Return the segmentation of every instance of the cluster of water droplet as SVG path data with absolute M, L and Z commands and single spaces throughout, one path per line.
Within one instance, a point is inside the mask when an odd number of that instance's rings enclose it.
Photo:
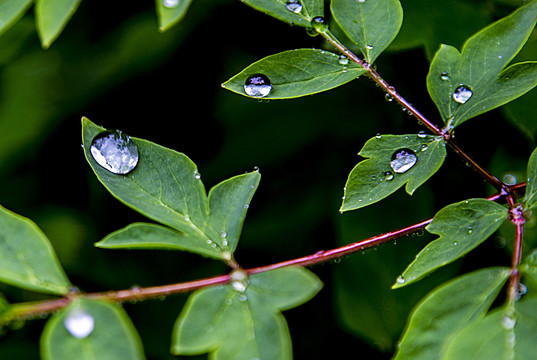
M 139 157 L 138 149 L 135 143 L 131 137 L 118 130 L 100 132 L 93 140 L 90 149 L 92 156 L 98 164 L 107 170 L 115 174 L 126 174 L 132 171 L 137 166 Z
M 257 73 L 249 76 L 246 80 L 244 86 L 244 90 L 247 95 L 252 97 L 261 98 L 265 97 L 269 95 L 272 89 L 272 84 L 269 78 L 263 74 Z
M 247 273 L 241 269 L 237 269 L 230 273 L 230 283 L 232 288 L 239 293 L 239 300 L 244 301 L 247 299 L 245 293 L 249 282 Z

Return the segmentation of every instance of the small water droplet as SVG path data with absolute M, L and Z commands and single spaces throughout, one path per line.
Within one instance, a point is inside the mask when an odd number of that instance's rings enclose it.
M 502 55 L 498 55 L 498 59 L 501 59 L 499 60 L 503 59 L 503 56 Z
M 199 180 L 201 179 L 201 175 L 198 171 L 194 171 L 194 175 L 195 179 Z
M 254 166 L 253 168 L 253 172 L 259 172 L 259 170 L 260 170 L 258 166 Z
M 515 185 L 517 182 L 517 177 L 511 174 L 507 174 L 503 176 L 502 180 L 504 184 L 509 185 Z
M 169 8 L 174 8 L 178 6 L 179 2 L 179 0 L 163 0 L 162 4 L 163 4 L 164 7 Z
M 248 277 L 245 271 L 241 269 L 238 269 L 233 271 L 230 275 L 231 285 L 233 289 L 239 292 L 243 292 L 247 290 L 246 289 L 248 285 Z
M 94 319 L 91 315 L 86 312 L 79 309 L 73 309 L 67 316 L 64 321 L 64 325 L 68 332 L 73 336 L 79 339 L 85 338 L 91 334 L 94 328 Z
M 467 231 L 468 235 L 471 235 L 473 232 L 472 226 L 468 226 L 468 230 Z
M 357 0 L 358 3 L 364 3 L 367 1 L 365 0 Z
M 401 276 L 400 275 L 397 279 L 397 283 L 399 284 L 403 284 L 407 281 Z
M 375 137 L 378 139 L 381 139 L 382 137 L 383 136 L 379 133 L 377 133 Z
M 319 33 L 323 33 L 327 31 L 328 29 L 328 23 L 326 19 L 324 17 L 320 16 L 316 16 L 311 20 L 311 24 L 314 29 Z
M 246 79 L 244 87 L 244 91 L 248 96 L 261 98 L 269 95 L 272 89 L 271 81 L 269 79 L 266 75 L 257 73 L 250 76 Z
M 388 171 L 386 173 L 385 171 L 384 177 L 385 175 L 385 180 L 389 181 L 394 179 L 394 176 L 392 172 Z
M 297 0 L 288 0 L 286 4 L 286 9 L 296 14 L 300 13 L 302 11 L 303 7 L 301 3 Z
M 224 251 L 222 254 L 223 259 L 227 261 L 231 260 L 232 255 L 231 254 L 229 251 Z
M 417 134 L 418 138 L 426 138 L 428 135 L 424 132 L 426 131 L 421 131 Z
M 518 296 L 519 298 L 527 293 L 527 286 L 522 283 L 519 283 L 518 286 Z
M 420 149 L 421 152 L 427 151 L 428 149 L 428 145 L 426 144 L 421 144 Z
M 245 301 L 247 300 L 247 296 L 243 294 L 242 294 L 238 297 L 239 301 Z
M 366 49 L 371 50 L 375 47 L 371 44 L 367 44 L 366 47 Z
M 516 324 L 516 317 L 507 315 L 502 318 L 502 325 L 506 330 L 510 330 L 514 328 Z
M 391 94 L 387 93 L 385 94 L 385 98 L 388 102 L 392 102 L 394 98 L 393 97 Z
M 448 72 L 442 72 L 440 75 L 440 79 L 444 81 L 450 80 L 450 76 Z
M 453 244 L 455 246 L 457 246 L 459 244 L 458 241 L 454 241 Z
M 347 65 L 349 63 L 349 59 L 348 57 L 344 55 L 340 55 L 338 60 L 339 64 L 343 65 Z
M 249 207 L 248 203 L 247 205 L 246 203 L 244 206 L 245 209 L 248 209 Z
M 473 93 L 470 87 L 466 85 L 459 85 L 455 90 L 453 94 L 453 99 L 458 103 L 463 104 L 465 103 L 472 97 Z
M 220 237 L 224 239 L 225 238 L 227 237 L 227 233 L 225 232 L 221 232 L 220 235 Z
M 390 164 L 391 168 L 397 173 L 405 173 L 415 165 L 418 159 L 416 155 L 413 150 L 403 148 L 396 151 L 392 156 Z
M 131 137 L 118 130 L 100 132 L 93 140 L 90 149 L 93 158 L 98 164 L 107 170 L 115 174 L 126 174 L 132 171 L 137 166 L 139 157 L 138 149 Z

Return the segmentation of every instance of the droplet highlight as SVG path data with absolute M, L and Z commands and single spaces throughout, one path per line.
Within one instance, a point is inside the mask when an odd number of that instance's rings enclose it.
M 440 75 L 440 79 L 444 81 L 446 81 L 450 80 L 450 76 L 448 72 L 442 72 Z
M 261 98 L 269 95 L 272 89 L 272 85 L 271 82 L 267 76 L 263 74 L 253 74 L 246 79 L 244 87 L 244 91 L 248 96 Z
M 301 3 L 297 0 L 288 0 L 286 4 L 286 9 L 296 14 L 300 13 L 302 11 L 303 7 Z
M 343 65 L 347 65 L 349 63 L 349 59 L 348 57 L 344 55 L 340 55 L 338 60 L 339 64 Z
M 393 180 L 394 178 L 394 174 L 390 171 L 386 171 L 384 175 L 384 179 L 388 181 Z
M 238 269 L 233 271 L 230 275 L 230 279 L 231 287 L 235 290 L 242 293 L 246 291 L 248 284 L 248 277 L 247 273 L 243 270 L 242 269 Z
M 67 331 L 73 336 L 79 339 L 85 338 L 91 334 L 94 328 L 94 319 L 91 315 L 84 311 L 80 310 L 74 310 L 69 314 L 68 314 L 64 321 L 64 325 Z
M 473 95 L 473 93 L 470 87 L 466 85 L 459 85 L 455 90 L 453 94 L 453 99 L 458 103 L 463 104 L 467 102 Z
M 93 158 L 98 164 L 107 170 L 115 174 L 126 174 L 132 171 L 137 166 L 139 158 L 138 148 L 132 138 L 119 130 L 103 131 L 93 139 L 90 149 Z
M 162 4 L 163 4 L 164 7 L 169 8 L 174 8 L 178 6 L 179 2 L 179 0 L 163 0 Z
M 393 171 L 400 174 L 406 172 L 412 168 L 416 163 L 418 159 L 416 154 L 412 150 L 404 148 L 405 149 L 400 149 L 393 153 L 390 165 Z
M 326 19 L 324 17 L 320 16 L 316 16 L 311 20 L 311 24 L 314 29 L 319 33 L 323 33 L 327 31 L 328 29 L 328 23 Z

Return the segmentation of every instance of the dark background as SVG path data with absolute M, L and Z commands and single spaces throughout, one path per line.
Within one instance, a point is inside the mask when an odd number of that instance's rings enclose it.
M 366 141 L 377 133 L 396 134 L 415 133 L 424 129 L 394 103 L 385 102 L 383 93 L 365 78 L 324 93 L 293 100 L 268 102 L 245 98 L 222 89 L 219 85 L 254 61 L 271 54 L 295 48 L 324 47 L 321 37 L 309 37 L 303 28 L 292 27 L 232 0 L 196 0 L 182 22 L 165 33 L 159 33 L 153 2 L 128 2 L 84 1 L 56 42 L 47 50 L 41 49 L 34 26 L 33 9 L 0 39 L 0 205 L 34 220 L 47 233 L 72 283 L 89 292 L 181 282 L 223 273 L 228 270 L 218 263 L 192 254 L 160 251 L 114 251 L 93 248 L 93 244 L 114 230 L 144 218 L 112 198 L 94 177 L 82 154 L 80 120 L 82 115 L 109 129 L 115 128 L 184 153 L 197 164 L 207 189 L 227 178 L 259 166 L 263 179 L 250 207 L 236 258 L 246 268 L 291 259 L 364 239 L 430 218 L 445 205 L 472 197 L 486 197 L 495 191 L 450 151 L 442 169 L 410 197 L 403 190 L 371 207 L 340 215 L 338 211 L 347 175 L 360 158 L 356 155 Z M 311 268 L 325 283 L 324 289 L 309 303 L 286 312 L 296 359 L 354 358 L 390 359 L 411 308 L 428 290 L 458 274 L 488 265 L 509 265 L 510 228 L 505 228 L 471 254 L 410 287 L 392 291 L 390 286 L 432 235 L 412 236 L 338 261 Z M 439 125 L 441 121 L 424 85 L 429 62 L 441 42 L 460 48 L 467 37 L 494 20 L 509 13 L 521 1 L 402 0 L 405 18 L 402 30 L 393 45 L 378 59 L 378 72 L 426 116 Z M 534 146 L 537 119 L 534 110 L 537 96 L 534 91 L 501 110 L 492 111 L 462 125 L 456 132 L 456 141 L 481 165 L 500 178 L 510 173 L 523 182 L 527 160 Z M 124 305 L 141 335 L 147 359 L 173 359 L 169 353 L 171 328 L 188 295 Z M 38 343 L 44 320 L 31 320 L 3 330 L 0 339 L 0 359 L 38 359 Z M 0 284 L 0 290 L 12 303 L 40 299 L 40 295 Z M 537 59 L 535 33 L 520 59 Z M 534 240 L 531 220 L 526 245 Z

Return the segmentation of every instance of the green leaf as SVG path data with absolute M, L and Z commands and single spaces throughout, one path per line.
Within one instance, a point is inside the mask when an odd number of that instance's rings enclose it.
M 316 276 L 302 268 L 282 268 L 277 270 L 251 275 L 244 291 L 233 282 L 229 285 L 201 289 L 192 294 L 175 324 L 172 340 L 172 353 L 178 355 L 192 355 L 211 352 L 210 358 L 216 360 L 248 360 L 256 358 L 262 359 L 281 360 L 292 358 L 291 341 L 286 322 L 280 311 L 295 307 L 311 299 L 320 289 L 322 285 Z
M 43 48 L 48 48 L 56 39 L 60 34 L 80 4 L 81 0 L 38 0 L 35 7 L 36 25 L 41 42 Z
M 524 208 L 528 210 L 534 208 L 537 202 L 537 187 L 536 183 L 537 179 L 537 148 L 532 153 L 528 162 L 527 169 L 527 174 L 526 191 L 524 199 L 525 204 Z
M 362 67 L 346 59 L 345 63 L 341 63 L 338 55 L 324 50 L 308 49 L 291 50 L 268 56 L 252 64 L 221 85 L 231 91 L 246 96 L 244 85 L 249 76 L 256 74 L 263 74 L 268 77 L 272 85 L 272 91 L 263 99 L 289 99 L 314 94 L 340 86 L 355 79 L 366 72 Z
M 537 298 L 530 298 L 515 303 L 514 310 L 508 306 L 498 309 L 479 321 L 471 324 L 462 330 L 450 344 L 443 359 L 452 360 L 465 358 L 474 360 L 497 359 L 507 360 L 512 359 L 535 359 L 535 345 L 537 341 Z
M 509 268 L 488 268 L 471 273 L 455 279 L 435 289 L 420 302 L 413 311 L 394 360 L 410 359 L 415 360 L 428 360 L 443 359 L 448 345 L 461 329 L 484 316 L 504 284 L 510 273 Z M 458 359 L 475 359 L 469 356 L 463 356 Z
M 438 137 L 410 134 L 408 135 L 383 135 L 372 138 L 366 142 L 359 154 L 367 159 L 357 164 L 350 173 L 345 186 L 343 202 L 340 211 L 342 212 L 361 208 L 379 201 L 393 193 L 406 184 L 406 192 L 410 195 L 439 169 L 446 157 L 445 143 Z M 417 160 L 414 165 L 406 171 L 399 173 L 391 166 L 394 154 L 403 149 L 412 150 Z
M 77 299 L 59 313 L 55 315 L 47 322 L 41 338 L 41 358 L 45 360 L 60 360 L 69 359 L 92 360 L 110 360 L 123 359 L 127 360 L 144 359 L 142 345 L 136 330 L 125 311 L 117 305 L 99 301 L 84 299 Z
M 533 249 L 526 257 L 519 267 L 520 271 L 526 276 L 527 276 L 531 277 L 533 281 L 537 283 L 537 249 Z
M 19 287 L 40 292 L 62 295 L 68 293 L 70 284 L 47 238 L 35 223 L 0 206 L 0 281 Z
M 450 127 L 456 127 L 471 118 L 500 106 L 522 95 L 537 85 L 537 62 L 525 62 L 512 65 L 505 69 L 504 68 L 521 49 L 534 27 L 537 20 L 537 2 L 533 1 L 510 15 L 490 25 L 469 38 L 463 46 L 461 54 L 455 47 L 448 45 L 441 45 L 432 62 L 427 78 L 427 87 L 430 95 L 437 106 L 444 121 Z M 462 84 L 470 89 L 468 93 L 471 97 L 466 100 L 455 101 L 454 94 Z
M 83 117 L 83 141 L 86 158 L 100 181 L 117 199 L 142 214 L 171 228 L 136 224 L 114 233 L 98 244 L 98 246 L 124 248 L 126 236 L 132 236 L 131 247 L 160 248 L 177 249 L 181 247 L 197 253 L 221 259 L 227 258 L 236 248 L 248 207 L 260 180 L 260 174 L 256 171 L 237 176 L 222 182 L 210 190 L 208 198 L 196 166 L 187 156 L 145 140 L 133 138 L 139 150 L 139 162 L 135 169 L 127 175 L 117 175 L 101 167 L 92 157 L 90 149 L 93 138 L 104 130 Z M 164 238 L 160 239 L 152 237 L 157 233 Z
M 166 30 L 181 20 L 185 15 L 188 9 L 192 2 L 192 0 L 156 0 L 156 7 L 160 31 L 164 31 Z
M 242 2 L 250 6 L 255 9 L 287 23 L 298 26 L 310 28 L 312 19 L 317 16 L 324 16 L 324 0 L 297 0 L 302 7 L 300 11 L 296 12 L 289 10 L 286 6 L 288 2 L 287 0 L 243 0 Z
M 8 29 L 21 18 L 31 5 L 33 4 L 33 0 L 5 0 L 0 2 L 0 34 L 4 33 Z
M 336 21 L 347 36 L 352 42 L 358 45 L 365 58 L 368 63 L 373 63 L 376 59 L 394 39 L 401 28 L 403 17 L 403 11 L 399 0 L 377 0 L 371 1 L 367 0 L 363 1 L 351 0 L 332 0 L 331 5 L 331 11 Z
M 481 199 L 471 199 L 446 206 L 437 213 L 430 224 L 425 228 L 431 233 L 441 236 L 425 246 L 398 279 L 392 288 L 400 288 L 420 279 L 430 272 L 455 260 L 469 252 L 480 244 L 496 231 L 508 216 L 507 209 L 492 201 Z

